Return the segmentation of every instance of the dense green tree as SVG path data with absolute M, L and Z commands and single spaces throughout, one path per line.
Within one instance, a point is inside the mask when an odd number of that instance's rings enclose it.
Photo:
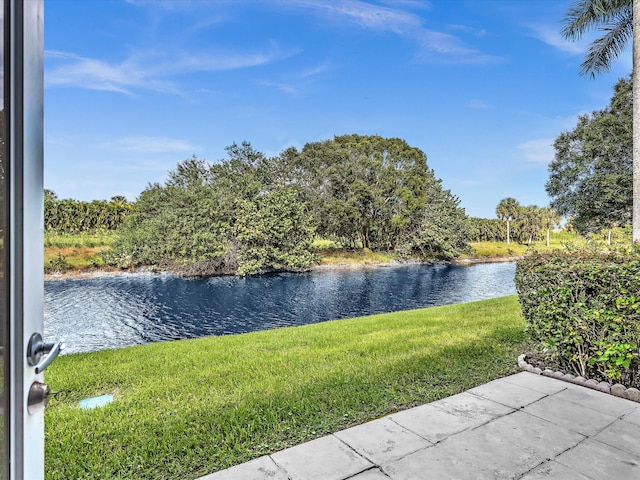
M 518 215 L 520 211 L 520 204 L 513 198 L 509 197 L 501 200 L 496 208 L 496 213 L 497 217 L 501 220 L 506 221 L 506 243 L 510 244 L 511 240 L 510 229 L 510 222 L 518 219 Z
M 336 240 L 347 246 L 369 248 L 379 250 L 396 250 L 428 252 L 459 251 L 443 245 L 442 251 L 434 245 L 426 249 L 424 229 L 432 229 L 435 224 L 443 224 L 448 216 L 451 220 L 450 236 L 457 232 L 461 237 L 455 240 L 451 236 L 449 246 L 467 243 L 468 230 L 457 224 L 455 220 L 465 213 L 459 208 L 459 201 L 448 191 L 442 189 L 441 183 L 427 164 L 426 155 L 418 149 L 410 146 L 402 139 L 376 136 L 344 135 L 325 141 L 306 144 L 300 153 L 289 148 L 281 157 L 290 183 L 299 186 L 317 224 L 318 234 Z M 431 224 L 436 217 L 443 219 Z
M 235 144 L 227 148 L 228 158 L 213 165 L 195 157 L 182 162 L 170 173 L 164 185 L 153 184 L 143 191 L 136 203 L 136 207 L 125 223 L 116 249 L 119 261 L 125 265 L 156 265 L 189 275 L 206 275 L 226 273 L 252 274 L 270 270 L 307 268 L 315 258 L 312 250 L 313 230 L 305 204 L 299 201 L 297 189 L 275 180 L 272 175 L 267 175 L 269 161 L 246 142 L 239 146 Z
M 439 188 L 439 184 L 429 186 L 426 196 L 427 202 L 412 222 L 413 228 L 409 228 L 403 236 L 402 240 L 399 244 L 399 250 L 424 259 L 451 259 L 461 254 L 470 252 L 469 240 L 472 232 L 463 209 L 459 207 L 460 200 L 447 190 Z
M 467 218 L 467 220 L 470 232 L 470 238 L 476 242 L 499 242 L 506 241 L 505 231 L 502 220 L 498 219 L 491 219 L 471 217 Z
M 580 116 L 576 127 L 572 130 L 563 132 L 554 142 L 555 156 L 549 167 L 550 175 L 545 187 L 552 200 L 551 205 L 560 215 L 573 217 L 572 224 L 581 234 L 624 225 L 632 220 L 632 161 L 632 87 L 630 79 L 621 79 L 615 86 L 613 98 L 606 109 Z
M 233 230 L 237 239 L 238 273 L 242 275 L 257 273 L 266 266 L 273 269 L 303 269 L 309 266 L 315 259 L 312 248 L 314 230 L 309 220 L 305 205 L 298 200 L 296 190 L 283 184 L 265 193 L 258 195 L 253 201 L 241 200 L 238 205 L 239 210 Z
M 518 214 L 520 227 L 523 235 L 527 238 L 528 246 L 535 240 L 543 227 L 543 211 L 540 207 L 533 205 L 520 208 L 520 213 Z
M 603 34 L 592 42 L 581 68 L 581 73 L 594 75 L 609 70 L 612 62 L 623 50 L 630 40 L 632 40 L 633 52 L 633 95 L 632 180 L 632 243 L 640 243 L 640 0 L 577 0 L 568 10 L 563 31 L 564 36 L 573 40 L 582 38 L 585 33 L 595 28 L 600 30 Z
M 307 144 L 301 151 L 290 147 L 276 157 L 269 159 L 246 142 L 227 147 L 228 158 L 212 164 L 194 157 L 179 164 L 164 184 L 152 184 L 141 194 L 121 231 L 121 239 L 116 248 L 117 260 L 124 265 L 154 264 L 188 274 L 238 273 L 242 275 L 282 269 L 305 269 L 314 261 L 312 242 L 316 232 L 347 246 L 386 250 L 427 258 L 452 258 L 467 250 L 470 228 L 458 198 L 442 187 L 441 182 L 427 165 L 424 153 L 399 139 L 387 139 L 377 136 L 344 135 L 326 141 Z
M 218 271 L 231 274 L 237 267 L 234 258 L 226 255 L 234 246 L 226 234 L 229 228 L 223 213 L 218 208 L 222 195 L 207 180 L 210 168 L 204 161 L 193 158 L 182 163 L 170 174 L 164 186 L 157 183 L 148 186 L 140 195 L 133 211 L 128 217 L 120 233 L 120 237 L 116 248 L 125 262 L 133 265 L 148 264 L 156 264 L 176 269 L 189 274 L 196 274 L 201 271 L 211 273 Z
M 133 206 L 123 196 L 113 197 L 110 201 L 98 200 L 87 202 L 70 199 L 59 199 L 53 190 L 45 189 L 44 194 L 44 227 L 46 231 L 65 233 L 95 232 L 102 230 L 115 230 L 123 223 Z

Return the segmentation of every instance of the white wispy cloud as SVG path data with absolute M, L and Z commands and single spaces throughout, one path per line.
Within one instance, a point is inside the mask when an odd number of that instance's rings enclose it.
M 585 52 L 589 42 L 586 40 L 574 41 L 570 41 L 564 38 L 560 33 L 561 27 L 558 25 L 548 26 L 550 25 L 528 25 L 527 27 L 531 36 L 554 48 L 568 54 L 575 55 L 581 54 Z
M 284 50 L 274 43 L 258 51 L 244 52 L 216 50 L 204 52 L 137 50 L 121 60 L 113 61 L 83 56 L 70 52 L 51 50 L 46 52 L 47 65 L 45 79 L 45 86 L 69 86 L 88 89 L 110 91 L 135 96 L 141 89 L 176 94 L 182 93 L 174 77 L 188 73 L 222 71 L 254 67 L 269 64 L 300 53 L 299 49 Z M 272 4 L 284 8 L 304 9 L 325 20 L 350 24 L 365 29 L 392 33 L 412 41 L 418 48 L 417 59 L 423 61 L 435 60 L 448 63 L 486 64 L 500 62 L 500 58 L 485 53 L 468 45 L 457 36 L 425 28 L 423 18 L 408 10 L 429 7 L 429 3 L 412 0 L 388 2 L 384 5 L 369 3 L 362 0 L 334 0 L 330 2 L 315 0 L 274 0 Z M 131 4 L 157 9 L 173 10 L 180 6 L 179 12 L 183 13 L 193 8 L 200 12 L 204 8 L 225 4 L 229 5 L 234 3 L 227 0 L 206 1 L 128 0 Z M 296 93 L 295 82 L 287 81 L 282 82 L 270 81 L 264 86 L 274 86 L 289 93 Z M 322 65 L 303 73 L 302 78 L 317 75 L 329 67 Z M 204 18 L 199 12 L 199 23 Z
M 110 91 L 131 94 L 131 88 L 141 85 L 144 80 L 142 73 L 130 63 L 126 61 L 118 65 L 113 65 L 100 60 L 84 57 L 68 52 L 54 51 L 50 50 L 45 52 L 47 60 L 52 60 L 58 64 L 54 67 L 45 71 L 45 85 L 62 85 L 79 86 L 89 89 Z
M 284 5 L 312 9 L 317 15 L 338 21 L 344 20 L 363 28 L 386 32 L 390 32 L 409 39 L 416 43 L 422 49 L 418 58 L 427 59 L 436 56 L 441 60 L 452 63 L 495 63 L 501 61 L 501 58 L 484 53 L 467 45 L 459 38 L 454 35 L 426 28 L 422 17 L 402 9 L 408 7 L 407 2 L 385 2 L 389 7 L 370 3 L 360 0 L 334 0 L 330 2 L 314 0 L 278 0 L 279 5 Z M 413 7 L 417 2 L 410 2 Z
M 272 87 L 292 95 L 298 95 L 299 93 L 298 89 L 293 85 L 286 83 L 273 82 L 264 80 L 255 82 L 259 85 L 267 87 Z
M 553 146 L 554 140 L 550 138 L 544 138 L 540 139 L 534 139 L 517 144 L 517 148 L 520 152 L 522 157 L 530 163 L 542 166 L 546 166 L 553 160 L 555 152 Z
M 338 19 L 347 19 L 362 27 L 401 33 L 408 27 L 416 27 L 421 25 L 420 17 L 402 10 L 368 3 L 358 0 L 334 0 L 329 2 L 314 0 L 278 0 L 279 4 L 316 10 L 317 14 Z
M 487 29 L 479 29 L 464 25 L 456 24 L 451 24 L 446 27 L 452 31 L 458 31 L 462 32 L 469 33 L 478 37 L 484 37 L 487 33 Z
M 469 47 L 461 40 L 457 37 L 443 32 L 431 31 L 424 30 L 417 36 L 423 48 L 422 58 L 431 58 L 438 54 L 439 59 L 446 62 L 455 63 L 480 64 L 489 64 L 501 62 L 502 58 L 497 56 L 486 54 L 476 49 Z
M 307 78 L 314 77 L 323 73 L 331 69 L 331 65 L 324 63 L 313 67 L 309 68 L 300 73 L 300 78 Z
M 275 44 L 263 51 L 246 53 L 222 51 L 204 53 L 192 52 L 178 52 L 168 53 L 147 50 L 136 52 L 120 62 L 112 62 L 80 56 L 73 53 L 50 50 L 45 52 L 47 61 L 53 65 L 46 69 L 45 82 L 46 86 L 72 86 L 89 89 L 112 91 L 132 95 L 138 89 L 145 89 L 170 93 L 178 93 L 178 87 L 169 79 L 173 76 L 196 72 L 226 71 L 265 65 L 298 53 L 297 50 L 283 51 Z
M 392 6 L 396 8 L 401 7 L 405 8 L 422 9 L 431 9 L 431 2 L 427 0 L 379 0 L 379 3 Z
M 286 81 L 262 80 L 258 80 L 256 84 L 267 87 L 272 87 L 289 94 L 293 96 L 301 96 L 309 86 L 315 82 L 317 78 L 327 71 L 331 70 L 331 65 L 325 62 L 319 65 L 305 69 L 300 72 L 287 75 Z
M 148 153 L 187 152 L 193 152 L 198 148 L 183 140 L 164 137 L 141 136 L 133 136 L 129 137 L 124 137 L 102 145 L 111 150 L 123 152 Z
M 466 107 L 472 109 L 481 110 L 485 110 L 494 109 L 495 107 L 494 105 L 490 104 L 490 103 L 480 99 L 471 99 L 466 103 Z

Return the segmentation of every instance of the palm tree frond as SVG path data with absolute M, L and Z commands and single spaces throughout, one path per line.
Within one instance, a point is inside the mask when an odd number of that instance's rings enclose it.
M 631 39 L 633 34 L 633 20 L 632 15 L 625 15 L 621 14 L 617 19 L 601 29 L 605 34 L 592 42 L 585 58 L 581 65 L 580 73 L 584 75 L 589 74 L 593 77 L 598 73 L 609 71 L 611 65 L 614 58 L 618 57 L 628 43 Z
M 576 40 L 581 38 L 586 31 L 608 25 L 621 17 L 627 17 L 632 18 L 632 0 L 578 0 L 568 9 L 564 22 L 564 26 L 561 32 L 564 37 L 571 40 Z

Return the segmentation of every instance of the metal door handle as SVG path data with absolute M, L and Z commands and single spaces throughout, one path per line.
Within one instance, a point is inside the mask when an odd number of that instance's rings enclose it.
M 35 366 L 35 373 L 38 374 L 42 372 L 56 359 L 62 348 L 61 342 L 49 343 L 45 343 L 39 333 L 34 333 L 31 337 L 27 349 L 27 360 L 30 366 Z

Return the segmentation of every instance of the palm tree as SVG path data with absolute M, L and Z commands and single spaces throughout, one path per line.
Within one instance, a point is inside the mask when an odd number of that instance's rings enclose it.
M 518 201 L 513 198 L 509 197 L 500 201 L 496 209 L 496 214 L 500 220 L 506 220 L 507 232 L 507 244 L 510 244 L 510 220 L 516 220 L 520 211 L 520 205 Z
M 554 228 L 560 224 L 562 217 L 556 213 L 554 209 L 551 206 L 542 208 L 541 212 L 542 216 L 542 223 L 546 231 L 546 245 L 548 249 L 550 246 L 550 230 Z
M 567 38 L 573 40 L 580 39 L 587 31 L 596 28 L 604 34 L 592 42 L 581 66 L 581 74 L 588 74 L 593 77 L 597 73 L 608 71 L 614 58 L 618 57 L 631 38 L 633 50 L 633 185 L 632 230 L 633 243 L 640 244 L 640 0 L 578 0 L 568 9 L 562 34 Z
M 528 234 L 529 236 L 528 244 L 530 247 L 534 239 L 542 228 L 543 221 L 542 210 L 540 207 L 533 205 L 525 207 L 520 207 L 520 215 L 523 233 Z

